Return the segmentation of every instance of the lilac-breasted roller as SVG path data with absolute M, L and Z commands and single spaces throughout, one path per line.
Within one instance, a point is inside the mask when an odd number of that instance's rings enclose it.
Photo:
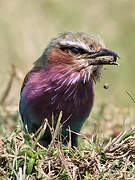
M 46 117 L 51 125 L 52 118 L 52 114 L 54 115 L 55 123 L 55 126 L 60 112 L 62 111 L 62 117 L 61 121 L 62 127 L 62 135 L 64 144 L 68 143 L 69 139 L 69 133 L 67 129 L 70 127 L 71 131 L 71 141 L 72 147 L 77 146 L 78 142 L 78 135 L 72 132 L 76 132 L 79 133 L 83 124 L 88 117 L 91 111 L 93 105 L 94 99 L 94 90 L 93 85 L 96 81 L 100 79 L 103 65 L 119 65 L 116 61 L 119 56 L 114 52 L 105 48 L 103 41 L 98 37 L 94 35 L 90 35 L 85 33 L 75 32 L 68 32 L 62 34 L 58 37 L 52 40 L 44 51 L 40 58 L 34 63 L 34 66 L 30 72 L 26 76 L 21 90 L 20 107 L 20 112 L 24 125 L 25 131 L 29 133 L 35 133 L 42 124 Z M 42 142 L 47 146 L 51 141 L 52 137 L 49 128 L 47 128 L 42 138 Z

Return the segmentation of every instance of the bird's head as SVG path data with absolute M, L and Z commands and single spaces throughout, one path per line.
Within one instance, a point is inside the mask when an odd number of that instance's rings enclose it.
M 48 46 L 45 50 L 42 56 L 43 57 L 47 57 L 48 63 L 48 64 L 55 65 L 62 65 L 69 66 L 75 73 L 75 71 L 89 76 L 92 80 L 96 81 L 100 78 L 103 65 L 117 65 L 119 64 L 115 61 L 120 57 L 114 52 L 105 48 L 104 42 L 98 37 L 94 35 L 90 35 L 85 33 L 79 32 L 69 32 L 62 34 L 58 37 L 54 39 L 50 42 Z M 37 65 L 40 61 L 41 64 L 40 59 L 38 63 L 37 61 Z

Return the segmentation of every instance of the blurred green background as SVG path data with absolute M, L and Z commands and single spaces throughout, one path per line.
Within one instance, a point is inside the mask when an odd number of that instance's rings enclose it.
M 128 90 L 135 98 L 135 87 L 134 83 L 135 65 L 135 1 L 123 0 L 102 0 L 98 1 L 88 0 L 70 0 L 66 1 L 62 0 L 29 0 L 25 1 L 21 0 L 15 0 L 11 1 L 5 0 L 1 0 L 0 3 L 0 97 L 1 97 L 6 87 L 11 74 L 11 64 L 15 64 L 16 68 L 17 68 L 22 79 L 19 80 L 15 79 L 9 96 L 6 100 L 6 105 L 18 105 L 19 99 L 19 94 L 23 78 L 26 73 L 31 67 L 33 62 L 39 57 L 50 40 L 52 38 L 58 35 L 59 33 L 67 31 L 79 31 L 101 35 L 100 36 L 105 41 L 106 47 L 113 50 L 119 54 L 121 58 L 119 61 L 120 65 L 119 67 L 107 67 L 105 68 L 101 82 L 95 85 L 96 93 L 95 104 L 102 103 L 113 104 L 117 106 L 134 106 L 134 105 L 130 98 L 126 93 Z M 109 90 L 104 89 L 103 86 L 107 82 L 110 86 Z

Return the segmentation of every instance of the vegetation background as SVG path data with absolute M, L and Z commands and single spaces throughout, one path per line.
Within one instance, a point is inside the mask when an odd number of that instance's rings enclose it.
M 60 177 L 60 179 L 83 179 L 87 180 L 94 179 L 131 179 L 135 178 L 135 135 L 135 129 L 127 130 L 135 127 L 135 81 L 134 77 L 135 71 L 135 1 L 127 0 L 99 0 L 95 1 L 91 0 L 25 0 L 0 0 L 0 126 L 0 180 L 11 179 L 27 179 L 31 180 L 40 179 L 51 179 Z M 18 111 L 19 98 L 21 86 L 25 75 L 30 69 L 34 61 L 40 56 L 50 40 L 59 34 L 68 31 L 80 31 L 99 35 L 105 41 L 106 47 L 118 53 L 121 58 L 119 61 L 120 67 L 105 67 L 101 81 L 95 85 L 95 104 L 89 119 L 86 121 L 81 133 L 87 137 L 83 139 L 82 135 L 80 139 L 79 148 L 75 151 L 67 147 L 64 150 L 59 143 L 55 144 L 55 138 L 48 150 L 40 146 L 34 138 L 34 136 L 24 135 L 22 128 L 20 128 L 21 120 Z M 104 83 L 109 83 L 109 89 L 103 89 Z M 118 137 L 118 133 L 125 131 Z M 107 142 L 112 142 L 108 147 Z M 111 137 L 114 141 L 109 141 Z
M 5 0 L 1 0 L 0 3 L 0 76 L 0 98 L 2 98 L 11 75 L 11 64 L 14 64 L 18 73 L 18 78 L 14 79 L 10 92 L 4 103 L 4 107 L 9 108 L 10 112 L 14 113 L 18 110 L 19 96 L 22 82 L 25 75 L 31 67 L 33 62 L 39 57 L 50 40 L 60 33 L 67 31 L 79 31 L 96 34 L 100 35 L 104 40 L 107 47 L 117 52 L 121 58 L 119 61 L 120 65 L 119 67 L 107 67 L 105 68 L 101 82 L 95 85 L 95 105 L 91 119 L 96 121 L 90 121 L 96 124 L 95 127 L 100 127 L 100 121 L 104 128 L 106 125 L 107 119 L 110 123 L 108 126 L 110 131 L 115 131 L 118 126 L 122 127 L 123 122 L 130 120 L 129 126 L 134 122 L 134 105 L 126 91 L 130 92 L 134 98 L 135 94 L 135 79 L 134 81 L 135 62 L 135 1 L 121 0 L 102 0 L 98 1 L 86 0 L 70 0 L 66 1 L 60 0 L 27 0 L 29 1 L 15 0 L 11 1 Z M 15 118 L 10 118 L 5 120 L 1 111 L 0 122 L 6 126 L 11 125 Z M 109 89 L 104 89 L 103 87 L 105 82 L 109 83 Z M 114 124 L 114 129 L 112 128 L 112 124 Z M 88 128 L 88 133 L 91 133 Z M 104 112 L 104 116 L 100 116 L 103 114 Z

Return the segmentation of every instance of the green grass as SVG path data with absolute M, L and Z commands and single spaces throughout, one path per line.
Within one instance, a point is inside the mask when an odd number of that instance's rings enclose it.
M 1 179 L 47 179 L 51 178 L 56 179 L 65 179 L 63 180 L 72 179 L 101 179 L 126 178 L 133 178 L 135 175 L 135 165 L 134 161 L 135 157 L 135 150 L 134 146 L 135 140 L 134 134 L 135 132 L 131 135 L 130 131 L 126 131 L 118 137 L 114 139 L 105 146 L 101 145 L 99 141 L 94 141 L 91 139 L 89 139 L 87 146 L 81 146 L 76 149 L 72 149 L 67 147 L 63 147 L 60 141 L 54 141 L 49 150 L 43 147 L 31 136 L 23 133 L 19 126 L 17 129 L 13 131 L 9 137 L 2 137 L 0 144 L 0 175 Z
M 16 115 L 17 128 L 10 133 L 8 131 L 5 127 L 1 128 L 2 134 L 0 141 L 0 179 L 18 179 L 16 180 L 24 179 L 32 180 L 33 179 L 57 179 L 66 180 L 71 179 L 75 180 L 80 179 L 89 179 L 87 180 L 96 179 L 126 179 L 135 177 L 135 149 L 134 145 L 135 141 L 135 129 L 125 130 L 127 129 L 125 126 L 123 132 L 119 129 L 121 133 L 114 138 L 110 139 L 101 137 L 101 133 L 96 129 L 94 124 L 88 127 L 93 128 L 93 133 L 91 137 L 85 134 L 85 130 L 80 134 L 79 147 L 71 150 L 70 146 L 66 147 L 62 145 L 61 141 L 59 139 L 59 122 L 54 133 L 53 139 L 48 149 L 39 144 L 38 141 L 42 135 L 46 128 L 45 123 L 36 135 L 29 135 L 24 133 L 20 119 Z M 102 105 L 100 110 L 96 114 L 97 122 L 101 122 L 100 117 L 105 119 L 105 107 L 106 106 Z M 16 113 L 9 116 L 9 111 L 8 113 L 8 118 L 12 119 Z M 8 112 L 6 110 L 5 114 Z M 60 116 L 59 121 L 60 123 Z

